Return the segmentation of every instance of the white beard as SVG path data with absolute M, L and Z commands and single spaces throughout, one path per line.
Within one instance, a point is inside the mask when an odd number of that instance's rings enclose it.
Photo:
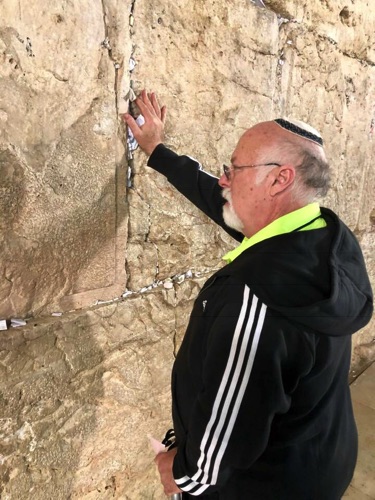
M 227 200 L 229 203 L 223 206 L 223 219 L 227 226 L 239 232 L 243 233 L 244 225 L 236 213 L 232 205 L 231 200 L 231 194 L 229 188 L 224 188 L 222 194 L 223 198 Z

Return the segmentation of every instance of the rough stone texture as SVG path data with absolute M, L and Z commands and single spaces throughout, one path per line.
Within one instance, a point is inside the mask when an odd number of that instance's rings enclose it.
M 135 499 L 163 498 L 157 484 L 153 461 L 153 453 L 147 439 L 148 433 L 160 438 L 171 423 L 168 417 L 170 408 L 169 391 L 170 369 L 176 325 L 173 292 L 164 292 L 157 295 L 147 295 L 128 299 L 126 305 L 119 303 L 92 310 L 86 313 L 67 315 L 58 320 L 44 320 L 31 322 L 26 328 L 4 332 L 0 339 L 1 354 L 0 413 L 0 495 L 2 499 L 20 499 L 113 498 Z
M 177 151 L 197 157 L 212 174 L 220 174 L 222 162 L 227 162 L 241 133 L 256 122 L 286 115 L 309 122 L 322 132 L 333 169 L 333 188 L 324 203 L 337 211 L 358 236 L 373 281 L 375 274 L 375 172 L 372 165 L 375 152 L 375 15 L 369 1 L 317 0 L 265 0 L 267 9 L 257 8 L 252 2 L 215 0 L 164 2 L 160 0 L 53 2 L 3 0 L 0 4 L 0 279 L 0 318 L 29 317 L 27 327 L 0 333 L 0 497 L 6 499 L 73 498 L 96 499 L 117 498 L 135 500 L 164 498 L 147 443 L 147 433 L 160 437 L 170 425 L 169 381 L 172 359 L 181 341 L 191 305 L 205 278 L 222 265 L 221 257 L 234 243 L 169 186 L 165 179 L 146 167 L 146 157 L 138 151 L 129 165 L 120 114 L 128 109 L 126 97 L 129 87 L 155 89 L 169 110 L 166 142 Z M 354 337 L 353 377 L 374 358 L 373 323 Z M 112 304 L 89 308 L 97 300 L 119 299 L 126 289 L 129 293 Z M 83 311 L 47 319 L 49 312 L 79 309 Z M 170 277 L 174 287 L 167 291 L 159 283 Z M 130 164 L 132 188 L 125 186 Z
M 115 69 L 115 63 L 122 67 L 122 60 L 102 45 L 109 34 L 105 14 L 111 7 L 109 2 L 49 2 L 48 6 L 41 2 L 17 2 L 9 0 L 0 4 L 0 153 L 2 178 L 0 210 L 1 218 L 1 261 L 3 265 L 0 277 L 0 316 L 33 315 L 61 308 L 68 309 L 81 305 L 80 294 L 97 289 L 97 298 L 113 298 L 123 290 L 125 277 L 123 264 L 116 265 L 116 232 L 119 237 L 119 248 L 123 255 L 126 238 L 126 219 L 121 164 L 124 151 L 118 136 L 117 98 L 121 69 Z M 121 10 L 115 15 L 119 29 L 123 27 L 124 16 Z M 129 51 L 129 42 L 125 35 L 123 52 Z M 94 301 L 88 292 L 86 302 Z

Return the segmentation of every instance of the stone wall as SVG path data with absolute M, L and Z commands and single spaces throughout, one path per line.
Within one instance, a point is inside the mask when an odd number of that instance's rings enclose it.
M 27 326 L 0 333 L 0 497 L 6 499 L 122 498 L 131 500 L 164 498 L 157 479 L 146 434 L 160 437 L 169 426 L 169 376 L 174 354 L 181 340 L 191 304 L 204 279 L 221 266 L 221 257 L 234 243 L 173 190 L 163 178 L 145 166 L 146 157 L 138 151 L 130 158 L 120 114 L 127 110 L 129 90 L 154 89 L 168 107 L 167 144 L 177 151 L 197 157 L 213 174 L 219 174 L 222 163 L 228 160 L 240 134 L 256 122 L 286 115 L 306 121 L 322 132 L 334 174 L 333 188 L 323 204 L 335 209 L 358 236 L 373 280 L 375 275 L 375 172 L 372 159 L 375 152 L 375 15 L 368 0 L 265 0 L 265 9 L 259 0 L 127 1 L 114 0 L 29 2 L 0 1 L 0 262 L 0 318 L 26 318 Z M 374 359 L 373 323 L 354 337 L 353 373 Z

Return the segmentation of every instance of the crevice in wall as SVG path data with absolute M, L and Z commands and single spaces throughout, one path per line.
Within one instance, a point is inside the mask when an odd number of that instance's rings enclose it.
M 291 47 L 293 42 L 287 35 L 286 38 L 285 43 L 279 43 L 279 47 L 277 55 L 276 54 L 277 59 L 274 91 L 272 99 L 275 108 L 273 112 L 279 115 L 283 115 L 284 111 L 288 104 L 291 90 L 291 78 L 289 74 L 286 92 L 283 92 L 282 84 L 283 70 L 286 58 L 286 50 Z M 279 41 L 283 35 L 283 25 L 290 23 L 297 23 L 297 20 L 289 19 L 277 15 L 278 19 L 279 35 Z M 286 97 L 282 99 L 282 95 L 286 95 Z
M 270 99 L 270 96 L 267 94 L 262 92 L 258 92 L 253 89 L 252 90 L 249 86 L 242 83 L 238 81 L 233 78 L 229 78 L 228 81 L 239 87 L 243 88 L 247 92 L 253 95 L 265 97 L 265 98 Z M 270 54 L 266 54 L 264 55 L 268 55 Z
M 366 58 L 365 59 L 361 58 L 360 58 L 354 54 L 351 54 L 345 51 L 341 51 L 338 47 L 339 52 L 346 57 L 348 57 L 355 60 L 361 64 L 362 64 L 365 66 L 375 67 L 375 62 L 372 61 Z M 332 43 L 336 44 L 336 42 L 332 40 L 329 40 L 333 42 Z
M 122 66 L 122 61 L 118 61 L 114 54 L 111 44 L 110 35 L 111 27 L 108 23 L 107 14 L 108 8 L 107 10 L 106 0 L 101 0 L 102 6 L 103 18 L 105 37 L 102 43 L 101 42 L 101 47 L 107 50 L 110 61 L 113 63 L 115 72 L 114 87 L 114 95 L 115 101 L 116 117 L 119 113 L 118 106 L 118 97 L 120 77 L 120 70 Z
M 129 80 L 128 91 L 124 98 L 128 104 L 128 112 L 136 119 L 136 115 L 135 108 L 133 103 L 136 97 L 134 89 L 134 84 L 132 78 L 132 74 L 136 66 L 136 62 L 134 58 L 135 48 L 135 44 L 131 43 L 131 50 L 128 63 Z M 133 177 L 134 159 L 133 152 L 136 147 L 132 141 L 127 128 L 126 127 L 127 157 L 128 166 L 127 173 L 127 188 L 133 188 Z M 134 24 L 135 20 L 134 16 L 136 0 L 131 0 L 129 12 L 129 37 L 132 42 L 134 35 Z
M 192 280 L 204 277 L 205 276 L 209 276 L 213 273 L 219 270 L 219 268 L 212 269 L 207 269 L 203 271 L 194 271 L 190 270 L 184 271 L 178 273 L 162 279 L 156 279 L 150 284 L 144 286 L 137 290 L 132 290 L 126 289 L 122 296 L 112 300 L 120 300 L 128 297 L 132 295 L 137 295 L 146 293 L 158 288 L 172 289 L 181 284 L 187 280 Z M 108 303 L 112 301 L 96 301 L 95 305 L 103 303 Z
M 283 6 L 278 4 L 279 3 L 275 3 L 275 1 L 265 0 L 265 4 L 264 7 L 275 14 L 279 17 L 286 17 L 290 16 L 290 14 Z
M 368 137 L 369 140 L 372 141 L 374 136 L 375 128 L 375 105 L 374 103 L 373 110 L 373 114 L 371 118 L 369 130 Z
M 154 281 L 156 281 L 158 280 L 159 272 L 159 250 L 157 244 L 153 242 L 150 242 L 154 245 L 156 254 L 155 272 Z
M 128 199 L 129 188 L 130 189 L 134 190 L 133 180 L 134 174 L 134 157 L 133 152 L 135 148 L 132 143 L 128 128 L 124 123 L 121 132 L 122 137 L 125 148 L 126 187 L 125 190 L 126 204 L 128 215 L 128 221 L 127 234 L 131 235 L 131 230 L 130 209 Z M 132 73 L 135 68 L 134 52 L 135 48 L 134 44 L 132 42 L 128 65 L 128 81 L 125 87 L 127 90 L 123 91 L 121 98 L 125 101 L 126 111 L 133 115 L 132 103 L 135 98 L 135 94 L 133 88 Z M 129 17 L 128 21 L 130 42 L 134 35 L 133 25 L 134 27 L 134 18 L 135 0 L 131 0 L 129 8 Z M 125 269 L 128 283 L 131 279 L 131 271 L 128 260 L 125 255 Z M 121 300 L 121 297 L 113 300 Z
M 315 30 L 311 28 L 307 28 L 307 30 L 313 33 L 316 39 L 318 39 L 329 43 L 333 45 L 340 54 L 346 57 L 348 57 L 355 60 L 361 64 L 365 66 L 375 66 L 375 62 L 368 60 L 370 59 L 358 57 L 357 55 L 346 52 L 348 51 L 343 50 L 338 46 L 338 42 L 331 37 L 324 35 L 320 34 Z
M 109 305 L 118 302 L 123 302 L 131 296 L 137 296 L 154 291 L 158 289 L 174 290 L 174 301 L 173 306 L 177 308 L 177 287 L 186 281 L 192 281 L 210 276 L 221 268 L 205 269 L 201 271 L 197 270 L 191 270 L 183 271 L 162 279 L 158 279 L 159 271 L 159 263 L 157 262 L 155 278 L 153 282 L 142 287 L 136 290 L 125 289 L 124 293 L 120 296 L 107 300 L 102 300 L 98 299 L 85 309 L 87 310 L 102 305 Z M 20 328 L 32 321 L 34 322 L 41 319 L 42 317 L 35 319 L 31 317 L 23 320 L 19 319 L 14 319 L 7 321 L 5 327 L 5 320 L 3 321 L 4 325 L 0 324 L 0 330 L 11 328 Z M 174 355 L 176 354 L 177 346 L 177 312 L 175 312 L 175 326 L 173 335 Z M 76 311 L 76 309 L 64 312 L 55 312 L 50 315 L 53 317 L 59 317 Z M 131 274 L 127 263 L 125 263 L 127 276 Z M 66 362 L 71 365 L 70 360 L 66 358 Z

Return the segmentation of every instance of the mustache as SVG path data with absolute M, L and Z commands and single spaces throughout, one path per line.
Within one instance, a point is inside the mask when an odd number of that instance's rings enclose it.
M 231 203 L 231 192 L 229 188 L 223 188 L 222 192 L 221 194 L 224 199 L 230 203 Z

